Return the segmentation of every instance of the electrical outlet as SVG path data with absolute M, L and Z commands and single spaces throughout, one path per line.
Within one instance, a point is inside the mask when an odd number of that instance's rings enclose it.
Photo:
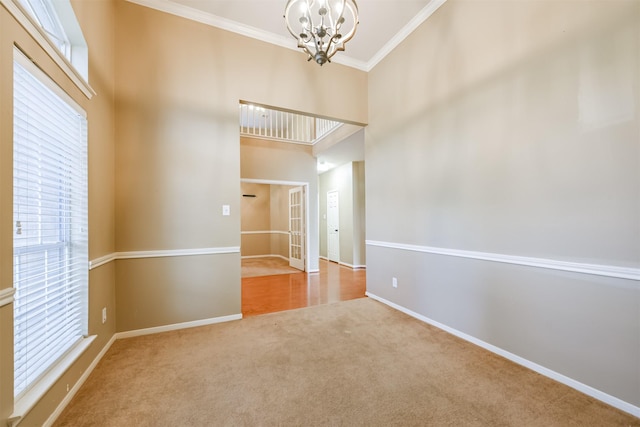
M 66 384 L 66 391 L 69 392 L 70 390 L 69 384 Z
M 107 311 L 106 307 L 103 307 L 102 312 L 102 322 L 103 324 L 106 323 L 107 317 Z
M 399 287 L 398 286 L 398 282 L 396 277 L 393 277 L 392 280 L 392 286 L 395 288 Z

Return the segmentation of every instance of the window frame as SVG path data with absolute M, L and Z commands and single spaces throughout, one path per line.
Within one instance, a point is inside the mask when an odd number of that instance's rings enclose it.
M 63 0 L 53 3 L 67 35 L 73 37 L 82 37 L 82 42 L 74 46 L 73 41 L 71 56 L 73 62 L 63 55 L 45 31 L 22 5 L 18 0 L 0 0 L 0 5 L 4 6 L 8 11 L 60 68 L 87 99 L 91 99 L 96 93 L 88 82 L 88 49 L 85 41 L 69 0 Z
M 71 61 L 71 56 L 72 44 L 58 15 L 51 0 L 18 0 L 23 7 L 35 20 L 38 24 L 45 32 L 60 51 L 67 59 Z
M 44 395 L 78 359 L 89 347 L 97 336 L 88 336 L 89 304 L 88 296 L 89 288 L 89 279 L 88 274 L 89 266 L 87 260 L 86 267 L 86 281 L 84 285 L 83 305 L 82 336 L 72 345 L 63 352 L 56 361 L 46 370 L 28 387 L 14 396 L 14 411 L 10 420 L 18 420 L 28 413 Z M 43 84 L 57 95 L 73 109 L 86 119 L 86 114 L 83 109 L 19 49 L 15 46 L 14 50 L 13 61 L 18 63 Z M 83 177 L 85 187 L 84 194 L 84 211 L 85 219 L 84 224 L 87 243 L 88 241 L 88 172 Z M 88 261 L 88 243 L 85 249 L 85 257 Z M 88 137 L 85 131 L 85 139 L 84 143 L 88 145 Z M 85 168 L 87 167 L 88 157 L 85 161 Z M 15 355 L 16 349 L 14 344 L 13 354 Z M 13 388 L 15 394 L 15 383 Z

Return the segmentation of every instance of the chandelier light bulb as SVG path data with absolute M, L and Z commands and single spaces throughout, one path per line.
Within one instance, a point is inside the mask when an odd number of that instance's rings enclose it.
M 358 8 L 355 0 L 338 0 L 334 2 L 323 0 L 288 0 L 285 9 L 284 17 L 287 28 L 290 33 L 298 42 L 298 47 L 307 53 L 309 60 L 313 59 L 321 66 L 328 61 L 339 51 L 344 51 L 346 43 L 354 36 L 358 23 Z

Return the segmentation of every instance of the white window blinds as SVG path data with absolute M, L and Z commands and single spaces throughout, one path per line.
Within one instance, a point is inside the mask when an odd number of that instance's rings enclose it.
M 14 236 L 13 240 L 15 300 L 14 309 L 14 393 L 17 397 L 27 390 L 73 347 L 86 334 L 87 322 L 88 252 L 87 236 L 87 124 L 84 112 L 43 73 L 16 50 L 14 62 Z

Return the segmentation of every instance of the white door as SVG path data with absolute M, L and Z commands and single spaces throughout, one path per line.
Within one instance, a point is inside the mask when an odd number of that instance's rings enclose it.
M 338 191 L 331 191 L 327 193 L 327 231 L 328 235 L 327 242 L 327 256 L 330 261 L 339 262 L 340 258 L 339 249 L 339 216 L 338 195 Z
M 303 271 L 305 270 L 305 225 L 304 192 L 303 187 L 297 187 L 289 190 L 289 256 L 290 266 Z

